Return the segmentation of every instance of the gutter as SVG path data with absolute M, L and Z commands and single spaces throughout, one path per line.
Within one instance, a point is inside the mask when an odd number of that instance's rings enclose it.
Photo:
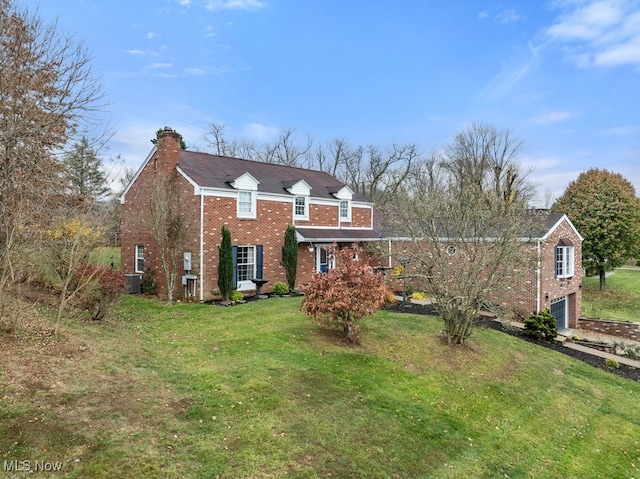
M 537 259 L 536 280 L 537 284 L 536 289 L 537 293 L 536 298 L 536 313 L 539 313 L 541 309 L 541 242 L 539 239 L 537 242 Z
M 204 302 L 204 242 L 204 194 L 203 189 L 200 189 L 200 301 Z

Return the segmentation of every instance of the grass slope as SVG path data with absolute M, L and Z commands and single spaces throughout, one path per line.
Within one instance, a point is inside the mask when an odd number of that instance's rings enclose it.
M 594 318 L 640 322 L 640 268 L 625 267 L 614 270 L 606 279 L 606 291 L 599 292 L 599 277 L 591 277 L 583 278 L 583 302 L 582 311 L 584 316 Z
M 339 335 L 319 329 L 298 311 L 300 298 L 276 298 L 229 308 L 183 303 L 170 308 L 159 302 L 126 296 L 118 307 L 118 323 L 68 323 L 62 340 L 55 343 L 34 328 L 13 339 L 2 338 L 0 402 L 0 448 L 4 460 L 62 461 L 65 477 L 132 478 L 204 478 L 323 477 L 352 478 L 403 477 L 412 478 L 637 477 L 640 462 L 640 417 L 636 404 L 640 386 L 543 348 L 491 330 L 477 330 L 467 348 L 449 348 L 438 340 L 439 319 L 381 311 L 363 324 L 363 346 L 353 347 L 341 344 Z

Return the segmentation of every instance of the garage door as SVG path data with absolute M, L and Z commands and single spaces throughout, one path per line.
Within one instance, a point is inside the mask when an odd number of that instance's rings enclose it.
M 551 304 L 550 311 L 556 320 L 556 324 L 559 331 L 565 329 L 567 326 L 567 301 L 566 297 L 554 300 Z

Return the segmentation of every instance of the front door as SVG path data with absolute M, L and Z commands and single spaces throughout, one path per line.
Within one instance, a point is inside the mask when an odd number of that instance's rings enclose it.
M 558 331 L 564 330 L 567 326 L 567 298 L 563 297 L 555 300 L 551 303 L 550 311 L 552 315 L 556 319 L 556 323 Z
M 335 268 L 335 260 L 332 256 L 329 251 L 330 245 L 319 245 L 316 249 L 316 271 L 319 272 L 326 273 L 330 269 Z

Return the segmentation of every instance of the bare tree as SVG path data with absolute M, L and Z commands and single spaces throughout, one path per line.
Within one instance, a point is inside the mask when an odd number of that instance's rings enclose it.
M 89 257 L 94 248 L 101 242 L 104 231 L 104 223 L 92 208 L 92 200 L 78 195 L 63 197 L 64 205 L 56 210 L 51 222 L 51 227 L 46 233 L 48 255 L 51 268 L 59 280 L 58 307 L 53 336 L 58 337 L 59 326 L 70 301 L 87 287 L 95 277 L 87 275 L 79 279 L 76 273 L 78 268 L 89 261 Z
M 176 188 L 177 177 L 174 172 L 170 177 L 157 177 L 149 193 L 148 204 L 148 215 L 146 215 L 145 225 L 152 234 L 157 245 L 159 257 L 165 277 L 167 289 L 167 301 L 169 305 L 173 305 L 174 292 L 177 286 L 178 272 L 182 270 L 182 260 L 181 253 L 186 235 L 186 226 L 185 219 L 181 210 L 177 186 Z
M 255 154 L 257 160 L 267 163 L 274 163 L 288 166 L 303 167 L 302 162 L 313 146 L 313 139 L 307 135 L 305 142 L 301 144 L 297 141 L 294 128 L 288 128 L 280 133 L 277 139 L 271 143 L 266 143 L 260 147 L 256 148 Z
M 497 128 L 484 124 L 472 124 L 456 135 L 454 141 L 444 150 L 443 155 L 442 167 L 450 174 L 452 180 L 451 184 L 461 190 L 471 187 L 484 194 L 491 193 L 497 198 L 501 198 L 509 202 L 520 201 L 528 202 L 531 198 L 534 188 L 527 178 L 529 171 L 523 171 L 516 159 L 522 147 L 522 142 L 515 138 L 510 130 Z
M 205 141 L 213 147 L 213 153 L 220 156 L 240 158 L 250 159 L 254 159 L 258 146 L 252 142 L 245 138 L 231 138 L 226 135 L 227 123 L 210 123 L 208 130 L 204 136 Z
M 82 45 L 69 36 L 61 35 L 56 25 L 47 26 L 27 9 L 19 7 L 17 0 L 0 0 L 0 313 L 4 313 L 7 299 L 14 295 L 19 284 L 22 249 L 32 241 L 46 214 L 42 209 L 51 195 L 58 195 L 64 184 L 60 164 L 54 156 L 81 127 L 96 120 L 93 116 L 101 107 L 102 94 L 98 83 L 91 70 L 90 57 Z
M 532 270 L 535 263 L 535 248 L 528 248 L 527 240 L 537 232 L 537 218 L 527 215 L 525 203 L 487 189 L 481 171 L 491 172 L 480 163 L 487 158 L 470 157 L 470 153 L 478 150 L 465 148 L 469 139 L 473 146 L 485 140 L 481 137 L 458 136 L 452 145 L 447 148 L 447 155 L 437 162 L 433 159 L 424 165 L 424 185 L 417 184 L 411 193 L 394 197 L 385 214 L 386 229 L 400 239 L 395 246 L 397 256 L 404 256 L 403 261 L 409 264 L 412 272 L 422 279 L 428 294 L 437 306 L 445 325 L 444 332 L 449 344 L 463 344 L 471 333 L 473 321 L 483 305 L 489 304 L 499 291 L 520 284 L 524 274 Z M 507 155 L 511 163 L 516 167 L 515 156 Z

